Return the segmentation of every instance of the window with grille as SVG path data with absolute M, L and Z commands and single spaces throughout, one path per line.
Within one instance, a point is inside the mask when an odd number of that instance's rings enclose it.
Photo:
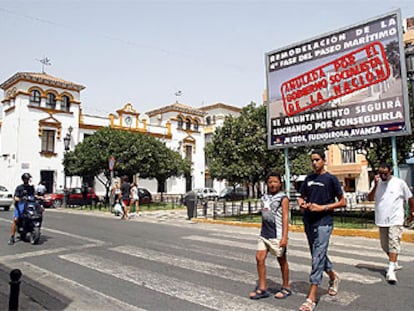
M 47 94 L 46 103 L 46 107 L 51 109 L 55 109 L 56 107 L 56 97 L 53 93 L 49 93 Z
M 342 163 L 344 164 L 349 163 L 355 163 L 356 161 L 355 151 L 352 147 L 348 147 L 344 146 L 342 150 L 341 148 Z
M 64 95 L 63 97 L 62 95 L 61 110 L 68 112 L 70 111 L 70 98 L 68 96 Z
M 190 119 L 186 119 L 186 130 L 190 130 L 191 128 L 191 120 Z
M 188 144 L 185 148 L 185 158 L 190 161 L 192 161 L 192 146 L 188 146 Z
M 45 153 L 54 153 L 55 143 L 55 131 L 53 130 L 43 130 L 42 133 L 42 142 L 41 151 Z
M 179 129 L 182 129 L 183 125 L 183 119 L 180 117 L 178 117 L 177 125 Z
M 199 127 L 199 124 L 197 120 L 195 120 L 194 123 L 194 131 L 198 131 Z
M 33 90 L 31 91 L 30 100 L 30 104 L 34 106 L 40 106 L 41 100 L 41 95 L 39 91 L 37 90 Z

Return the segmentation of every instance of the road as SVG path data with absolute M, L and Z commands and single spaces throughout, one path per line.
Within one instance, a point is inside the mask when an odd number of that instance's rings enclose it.
M 257 301 L 248 299 L 248 292 L 254 289 L 257 278 L 255 262 L 255 248 L 258 229 L 220 225 L 196 223 L 184 220 L 181 214 L 169 215 L 146 214 L 133 220 L 125 221 L 110 215 L 84 214 L 77 212 L 51 209 L 46 211 L 42 239 L 38 246 L 18 241 L 14 246 L 7 246 L 12 213 L 0 211 L 0 235 L 4 244 L 0 247 L 0 311 L 8 308 L 8 272 L 17 267 L 23 272 L 20 302 L 20 310 L 227 310 L 296 310 L 305 298 L 308 287 L 308 275 L 310 267 L 310 259 L 304 233 L 290 233 L 288 257 L 290 265 L 292 288 L 295 294 L 284 300 L 269 298 Z M 399 281 L 397 285 L 388 285 L 384 279 L 384 272 L 387 265 L 386 258 L 379 248 L 379 241 L 365 238 L 332 236 L 329 254 L 341 279 L 340 292 L 334 299 L 326 294 L 328 281 L 326 276 L 319 292 L 321 298 L 316 310 L 414 310 L 412 295 L 414 288 L 414 244 L 404 243 L 400 264 L 404 268 L 397 273 Z M 280 272 L 275 259 L 271 257 L 267 260 L 269 287 L 274 292 L 281 286 Z

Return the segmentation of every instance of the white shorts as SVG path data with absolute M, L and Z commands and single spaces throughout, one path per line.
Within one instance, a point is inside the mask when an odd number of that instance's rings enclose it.
M 280 242 L 280 240 L 276 239 L 267 239 L 263 237 L 259 237 L 258 241 L 257 248 L 258 251 L 267 250 L 273 255 L 277 257 L 281 257 L 285 254 L 286 250 L 286 248 L 282 247 L 279 246 Z

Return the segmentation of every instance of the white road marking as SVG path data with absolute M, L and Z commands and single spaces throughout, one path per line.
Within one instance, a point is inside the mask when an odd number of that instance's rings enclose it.
M 115 262 L 104 258 L 87 254 L 78 254 L 59 255 L 60 258 L 88 268 L 149 289 L 158 292 L 212 309 L 217 310 L 269 310 L 273 311 L 278 310 L 282 311 L 288 309 L 265 303 L 258 303 L 247 298 L 240 297 L 232 294 L 202 286 L 186 281 L 163 275 L 159 273 L 137 268 L 133 266 L 121 266 Z
M 9 266 L 10 269 L 20 268 L 23 272 L 23 278 L 30 278 L 43 285 L 50 288 L 66 297 L 72 302 L 64 310 L 89 310 L 110 311 L 114 310 L 137 311 L 144 311 L 146 310 L 134 306 L 102 293 L 84 285 L 56 274 L 32 264 L 26 262 L 18 263 L 14 263 Z
M 203 262 L 199 260 L 193 260 L 188 258 L 176 256 L 133 246 L 120 246 L 109 249 L 111 250 L 136 257 L 171 265 L 185 269 L 189 269 L 189 267 L 196 267 L 196 269 L 191 269 L 191 270 L 222 278 L 229 279 L 239 282 L 250 284 L 257 278 L 257 275 L 249 273 L 244 270 L 237 269 L 233 269 L 227 266 L 218 265 L 207 262 Z
M 199 261 L 177 256 L 161 253 L 161 252 L 144 249 L 132 246 L 120 246 L 111 249 L 111 250 L 125 254 L 145 259 L 175 266 L 185 269 L 219 277 L 234 281 L 248 284 L 252 284 L 257 278 L 257 274 L 252 274 L 243 270 L 233 269 L 223 266 Z M 335 304 L 348 305 L 359 297 L 359 295 L 343 291 L 342 290 L 335 300 L 329 299 L 325 296 L 321 298 Z M 295 269 L 302 271 L 309 272 L 309 266 L 299 265 L 294 265 L 293 271 Z M 298 295 L 305 296 L 305 294 L 297 293 Z M 235 260 L 234 256 L 228 259 Z M 360 281 L 364 281 L 365 279 L 360 278 Z M 375 277 L 375 281 L 380 280 Z
M 211 238 L 207 237 L 197 236 L 188 236 L 183 239 L 187 239 L 205 242 L 221 245 L 229 246 L 252 250 L 252 260 L 254 260 L 255 247 L 248 243 L 237 242 L 229 240 Z M 361 277 L 361 274 L 351 273 L 345 273 L 341 279 L 355 282 L 359 282 L 365 284 L 371 284 L 381 282 L 382 280 L 381 278 L 368 276 Z M 371 261 L 364 261 L 348 257 L 346 258 L 337 256 L 333 256 L 329 255 L 330 259 L 335 263 L 341 263 L 349 265 L 366 264 L 372 265 L 374 263 Z M 310 273 L 310 263 L 309 266 L 298 264 L 294 264 L 291 259 L 289 261 L 290 269 Z M 292 256 L 299 257 L 307 259 L 311 260 L 309 252 L 295 250 Z M 210 254 L 214 254 L 214 250 L 207 252 Z M 235 257 L 235 252 L 232 252 L 233 256 L 233 260 Z M 223 256 L 221 252 L 220 254 L 215 254 L 218 256 Z

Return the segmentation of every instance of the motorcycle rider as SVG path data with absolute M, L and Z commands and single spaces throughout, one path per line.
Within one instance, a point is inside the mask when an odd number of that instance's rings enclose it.
M 10 238 L 8 242 L 9 245 L 14 245 L 15 241 L 14 237 L 19 219 L 23 217 L 24 208 L 23 204 L 19 206 L 19 201 L 25 197 L 31 196 L 35 196 L 35 191 L 34 186 L 30 184 L 30 180 L 32 176 L 28 173 L 24 173 L 21 177 L 23 183 L 16 187 L 14 195 L 15 204 L 14 215 L 13 221 L 11 227 L 11 234 Z

